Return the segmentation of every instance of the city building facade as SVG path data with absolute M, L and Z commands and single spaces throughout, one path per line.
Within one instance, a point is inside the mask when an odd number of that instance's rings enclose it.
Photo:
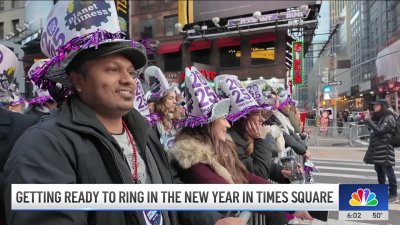
M 149 57 L 152 64 L 157 64 L 165 73 L 170 82 L 182 83 L 183 79 L 182 72 L 185 66 L 194 65 L 198 66 L 203 73 L 209 80 L 213 80 L 214 76 L 218 74 L 231 74 L 236 75 L 242 80 L 257 79 L 261 77 L 266 79 L 271 78 L 284 79 L 283 83 L 287 80 L 291 67 L 291 42 L 296 39 L 288 34 L 289 26 L 271 23 L 255 26 L 255 30 L 243 28 L 237 30 L 234 26 L 230 32 L 225 30 L 229 22 L 239 18 L 253 18 L 251 10 L 245 13 L 239 12 L 235 15 L 224 12 L 220 15 L 221 25 L 216 26 L 210 18 L 204 18 L 193 21 L 187 24 L 182 24 L 182 30 L 177 29 L 179 13 L 178 1 L 135 1 L 132 5 L 132 37 L 136 39 L 150 38 L 156 50 L 155 54 Z M 309 35 L 303 40 L 308 46 L 316 25 L 312 24 L 303 32 Z M 315 11 L 319 8 L 312 5 L 307 20 L 315 20 Z M 227 2 L 213 2 L 213 4 L 234 4 Z M 286 12 L 284 5 L 278 12 Z M 263 11 L 261 15 L 269 15 L 269 11 Z M 249 23 L 251 27 L 258 22 Z
M 399 1 L 366 1 L 358 0 L 354 1 L 342 0 L 330 1 L 330 28 L 329 33 L 333 36 L 328 41 L 327 48 L 320 56 L 327 56 L 332 58 L 330 63 L 322 67 L 323 72 L 327 67 L 330 73 L 327 82 L 341 81 L 341 85 L 336 85 L 332 86 L 332 96 L 338 101 L 329 101 L 337 106 L 339 112 L 346 108 L 355 111 L 359 111 L 367 109 L 371 107 L 370 102 L 377 98 L 382 98 L 391 93 L 394 89 L 387 88 L 387 80 L 379 72 L 376 65 L 378 53 L 393 43 L 399 38 L 400 34 L 399 24 L 400 6 Z M 392 82 L 396 86 L 395 78 L 391 78 Z M 322 100 L 318 103 L 322 106 Z M 332 107 L 328 103 L 326 107 Z

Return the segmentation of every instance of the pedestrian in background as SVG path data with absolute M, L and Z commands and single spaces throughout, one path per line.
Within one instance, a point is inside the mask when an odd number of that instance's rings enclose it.
M 339 112 L 337 118 L 337 122 L 339 136 L 341 133 L 342 135 L 344 122 L 343 114 L 340 112 Z
M 379 184 L 385 184 L 387 176 L 389 183 L 389 203 L 400 202 L 397 193 L 397 182 L 393 167 L 395 164 L 395 153 L 391 141 L 392 137 L 396 130 L 396 123 L 394 115 L 389 109 L 389 105 L 387 101 L 383 99 L 380 99 L 373 103 L 374 105 L 374 112 L 371 117 L 369 111 L 365 111 L 365 120 L 368 128 L 371 132 L 370 137 L 370 141 L 368 149 L 364 157 L 364 162 L 368 164 L 373 164 L 376 172 Z

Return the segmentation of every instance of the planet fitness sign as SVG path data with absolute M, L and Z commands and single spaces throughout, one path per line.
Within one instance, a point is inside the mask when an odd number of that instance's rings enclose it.
M 120 30 L 119 21 L 114 1 L 103 0 L 91 1 L 85 1 L 72 0 L 68 1 L 58 1 L 48 16 L 47 23 L 44 27 L 40 43 L 42 52 L 48 57 L 51 58 L 55 56 L 58 49 L 73 38 L 87 34 L 95 31 L 98 29 L 106 30 L 112 33 L 119 32 Z

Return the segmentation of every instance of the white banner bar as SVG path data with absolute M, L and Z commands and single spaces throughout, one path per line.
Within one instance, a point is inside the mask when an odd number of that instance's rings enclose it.
M 123 184 L 119 185 L 115 184 L 12 184 L 12 210 L 134 210 L 161 210 L 184 211 L 188 210 L 261 211 L 331 210 L 338 210 L 339 204 L 339 184 L 269 184 L 265 185 L 251 184 L 236 185 L 196 184 Z

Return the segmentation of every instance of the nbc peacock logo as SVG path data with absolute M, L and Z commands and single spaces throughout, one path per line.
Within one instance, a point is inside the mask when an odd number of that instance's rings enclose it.
M 350 205 L 353 206 L 377 206 L 378 204 L 378 200 L 376 199 L 376 195 L 375 193 L 370 191 L 370 189 L 366 188 L 364 189 L 360 188 L 356 191 L 358 192 L 353 192 L 351 196 L 352 197 L 349 202 Z

